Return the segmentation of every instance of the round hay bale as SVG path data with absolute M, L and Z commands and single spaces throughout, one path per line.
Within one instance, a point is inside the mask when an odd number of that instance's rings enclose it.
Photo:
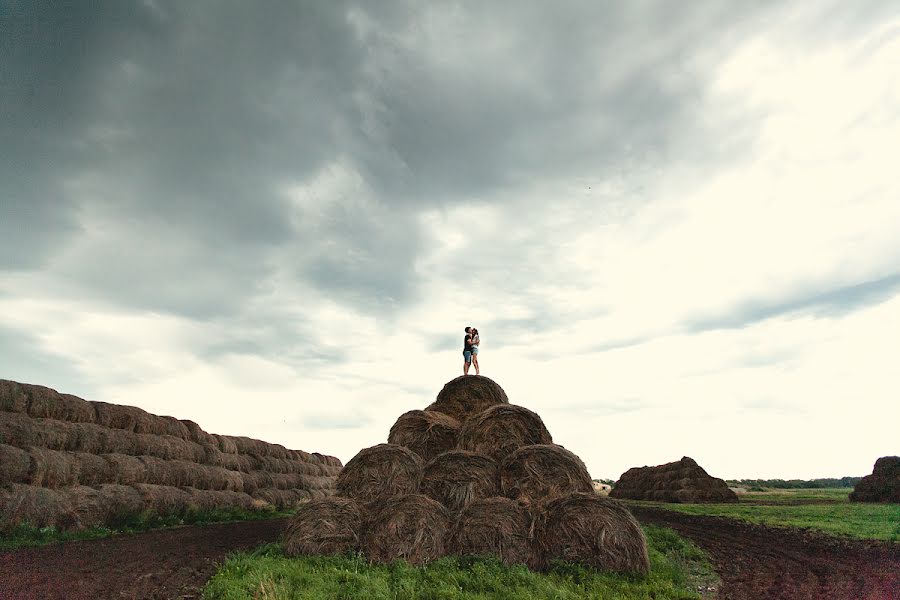
M 295 515 L 291 520 L 283 536 L 283 546 L 285 554 L 289 556 L 312 555 L 338 555 L 350 552 L 354 553 L 359 551 L 362 520 L 361 509 L 355 501 L 346 498 L 332 497 L 313 501 L 300 505 Z
M 177 515 L 184 515 L 187 511 L 190 504 L 190 493 L 180 488 L 148 484 L 135 484 L 135 489 L 140 493 L 146 509 L 160 516 Z
M 369 560 L 378 563 L 390 563 L 396 560 L 402 559 L 413 565 L 421 565 L 440 558 L 447 554 L 445 543 L 446 536 L 452 524 L 452 519 L 448 510 L 435 500 L 419 494 L 414 494 L 395 498 L 374 506 L 370 518 L 366 520 L 361 541 L 361 548 Z
M 503 389 L 491 379 L 478 375 L 464 375 L 447 382 L 438 394 L 435 402 L 426 409 L 445 413 L 461 422 L 473 417 L 490 407 L 497 404 L 508 404 L 509 400 Z
M 102 508 L 105 513 L 107 525 L 118 526 L 123 524 L 144 511 L 145 505 L 140 493 L 133 487 L 119 484 L 104 484 L 99 487 L 99 496 Z
M 69 427 L 69 432 L 67 448 L 72 451 L 95 454 L 99 454 L 104 451 L 105 441 L 105 428 L 89 423 L 72 423 Z
M 88 401 L 73 395 L 60 393 L 44 386 L 25 384 L 23 389 L 28 398 L 27 413 L 34 418 L 46 418 L 69 422 L 88 423 L 93 423 L 95 418 L 94 408 Z
M 98 430 L 101 437 L 102 453 L 107 454 L 117 453 L 133 455 L 137 454 L 135 434 L 123 430 L 100 427 Z
M 77 527 L 77 518 L 67 498 L 56 490 L 28 485 L 9 484 L 0 488 L 0 532 L 6 533 L 16 529 L 19 525 L 26 524 L 39 528 L 50 527 L 55 527 L 61 530 L 68 530 Z
M 148 413 L 146 418 L 137 420 L 135 427 L 135 433 L 155 435 L 166 435 L 189 441 L 191 440 L 190 432 L 184 424 L 176 418 L 169 416 L 160 416 Z
M 204 430 L 195 422 L 188 420 L 181 420 L 181 422 L 187 430 L 189 434 L 188 439 L 199 444 L 212 447 L 220 451 L 218 440 L 213 434 L 208 433 Z
M 540 504 L 548 502 L 553 498 L 577 492 L 593 493 L 592 481 L 583 462 L 573 453 L 556 444 L 526 446 L 509 455 L 502 463 L 500 469 L 500 481 L 501 491 L 504 496 L 529 504 Z
M 536 537 L 544 566 L 554 559 L 578 563 L 602 570 L 645 575 L 649 573 L 649 560 L 646 540 L 640 526 L 628 510 L 617 501 L 590 493 L 576 493 L 558 498 L 548 504 L 537 529 Z
M 201 445 L 168 435 L 134 434 L 134 454 L 155 456 L 168 460 L 180 460 L 199 463 L 205 459 L 206 454 Z
M 150 473 L 145 463 L 138 457 L 116 453 L 100 455 L 108 464 L 109 483 L 124 485 L 132 485 L 140 483 L 145 483 L 149 481 Z
M 459 448 L 490 456 L 496 460 L 501 461 L 508 455 L 524 446 L 552 443 L 552 438 L 540 417 L 535 413 L 523 407 L 509 404 L 499 404 L 488 408 L 466 422 L 459 433 Z
M 27 395 L 22 385 L 18 382 L 2 379 L 0 379 L 0 411 L 16 412 L 21 413 L 27 412 Z
M 115 482 L 111 471 L 112 469 L 110 463 L 100 455 L 83 452 L 73 452 L 72 455 L 77 465 L 78 479 L 78 483 L 83 486 L 98 486 L 102 484 Z
M 400 416 L 390 430 L 388 439 L 389 443 L 406 447 L 415 452 L 426 462 L 439 455 L 456 447 L 460 426 L 457 420 L 445 414 L 433 411 L 411 410 Z M 328 465 L 323 456 L 322 465 Z
M 422 460 L 417 454 L 407 448 L 391 444 L 380 444 L 362 450 L 344 467 L 337 479 L 336 486 L 338 494 L 364 504 L 381 502 L 392 497 L 417 493 L 422 475 Z
M 67 500 L 75 514 L 79 529 L 103 526 L 107 523 L 107 515 L 99 490 L 87 486 L 77 485 L 60 490 L 60 494 Z
M 24 449 L 34 446 L 58 450 L 63 450 L 68 446 L 69 436 L 67 424 L 57 421 L 45 419 L 33 419 L 22 413 L 0 411 L 0 443 Z
M 147 412 L 137 407 L 114 404 L 96 401 L 91 401 L 95 411 L 95 423 L 102 426 L 114 429 L 118 429 L 134 433 L 140 421 L 144 428 L 150 416 Z
M 262 499 L 279 510 L 289 509 L 294 507 L 298 501 L 295 495 L 286 490 L 281 490 L 273 488 L 267 488 L 265 489 L 257 489 L 252 496 L 255 498 Z
M 217 447 L 213 447 L 201 444 L 205 456 L 201 462 L 206 465 L 221 467 L 225 467 L 225 455 L 219 451 Z
M 31 458 L 28 452 L 18 448 L 5 444 L 0 444 L 0 485 L 14 483 L 26 483 L 30 480 L 31 464 Z
M 223 435 L 213 434 L 213 436 L 216 440 L 220 451 L 226 454 L 238 454 L 237 447 L 233 440 L 228 437 Z
M 430 497 L 441 503 L 453 513 L 457 513 L 472 501 L 496 496 L 499 491 L 499 466 L 492 458 L 483 455 L 461 450 L 456 450 L 445 453 L 428 462 L 423 469 L 423 475 L 419 492 Z
M 539 565 L 532 542 L 533 520 L 531 513 L 527 508 L 508 498 L 495 497 L 476 500 L 467 505 L 457 518 L 450 532 L 447 552 L 459 555 L 477 555 L 490 554 L 499 557 L 502 562 L 509 565 L 520 564 L 537 569 Z
M 76 484 L 78 480 L 78 464 L 71 454 L 42 448 L 33 447 L 28 450 L 31 461 L 30 475 L 28 483 L 34 486 L 53 488 L 57 488 Z

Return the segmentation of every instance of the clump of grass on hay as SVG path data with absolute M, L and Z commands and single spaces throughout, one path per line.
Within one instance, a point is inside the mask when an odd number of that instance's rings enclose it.
M 508 455 L 524 446 L 539 444 L 552 444 L 552 438 L 540 417 L 532 411 L 520 406 L 508 404 L 497 404 L 486 409 L 466 422 L 459 433 L 459 448 L 490 456 L 496 460 L 501 461 Z
M 350 552 L 358 552 L 360 548 L 360 535 L 362 524 L 362 514 L 359 506 L 355 501 L 345 498 L 331 497 L 326 499 L 316 500 L 300 505 L 283 536 L 284 553 L 290 556 L 307 555 L 335 555 Z
M 389 443 L 406 447 L 415 452 L 425 461 L 429 460 L 456 447 L 460 426 L 458 421 L 452 417 L 443 413 L 433 411 L 411 410 L 400 416 L 390 430 L 388 439 Z
M 354 499 L 361 503 L 381 502 L 392 497 L 417 493 L 422 476 L 422 460 L 416 453 L 404 447 L 392 444 L 380 444 L 362 450 L 343 468 L 337 478 L 336 487 L 338 495 Z
M 435 500 L 419 494 L 413 494 L 387 500 L 370 508 L 371 512 L 365 522 L 361 544 L 362 552 L 372 561 L 378 563 L 388 563 L 402 559 L 413 565 L 419 565 L 433 561 L 446 555 L 445 538 L 452 524 L 452 518 L 448 510 Z
M 449 553 L 460 555 L 495 555 L 504 563 L 509 565 L 520 564 L 536 569 L 540 563 L 532 540 L 533 528 L 533 517 L 528 509 L 515 501 L 501 497 L 492 497 L 471 502 L 458 516 L 450 532 L 448 544 Z
M 476 453 L 460 450 L 443 453 L 429 462 L 424 466 L 420 492 L 440 502 L 447 508 L 455 513 L 463 509 L 466 505 L 475 500 L 497 496 L 499 489 L 499 468 L 497 463 L 489 457 Z
M 576 492 L 593 493 L 593 484 L 584 463 L 574 454 L 558 445 L 548 444 L 526 446 L 509 455 L 502 463 L 500 469 L 500 486 L 503 495 L 527 504 L 544 504 L 554 498 Z
M 649 571 L 649 559 L 646 539 L 640 526 L 628 510 L 617 501 L 590 493 L 575 493 L 555 499 L 548 504 L 539 522 L 537 538 L 541 555 L 546 563 L 555 559 L 587 565 L 603 570 L 646 575 Z
M 495 381 L 483 376 L 460 376 L 445 384 L 438 394 L 435 402 L 424 410 L 429 411 L 435 411 L 447 414 L 461 422 L 473 417 L 490 407 L 497 404 L 508 404 L 509 400 L 504 390 Z

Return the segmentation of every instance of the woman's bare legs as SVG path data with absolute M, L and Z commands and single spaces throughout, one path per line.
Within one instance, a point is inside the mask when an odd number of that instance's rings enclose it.
M 472 357 L 472 361 L 473 365 L 474 366 L 476 371 L 476 375 L 480 375 L 480 369 L 478 359 L 478 355 L 477 353 L 473 353 Z

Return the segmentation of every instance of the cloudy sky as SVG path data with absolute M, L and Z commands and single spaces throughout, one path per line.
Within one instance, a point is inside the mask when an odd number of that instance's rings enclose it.
M 24 0 L 0 0 L 0 377 L 197 421 L 208 431 L 251 436 L 348 460 L 362 447 L 381 443 L 399 413 L 429 404 L 445 382 L 461 373 L 462 327 L 476 324 L 482 335 L 482 371 L 504 387 L 512 401 L 540 413 L 557 442 L 581 455 L 594 477 L 617 478 L 626 468 L 692 457 L 721 478 L 867 475 L 877 456 L 900 453 L 900 183 L 896 170 L 900 129 L 900 4 L 889 2 L 562 2 L 212 2 L 116 1 L 55 6 Z

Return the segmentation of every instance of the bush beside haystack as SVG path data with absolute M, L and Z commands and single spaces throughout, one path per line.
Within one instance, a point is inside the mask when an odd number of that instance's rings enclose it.
M 576 493 L 555 499 L 548 504 L 537 529 L 538 547 L 545 565 L 556 559 L 584 564 L 603 570 L 646 575 L 649 571 L 649 560 L 646 540 L 639 524 L 623 505 L 614 500 L 600 497 L 593 493 Z
M 535 413 L 523 407 L 509 404 L 500 404 L 490 407 L 469 419 L 462 428 L 459 435 L 459 448 L 486 455 L 500 461 L 513 452 L 524 446 L 552 443 L 552 438 L 540 417 Z
M 423 462 L 417 454 L 405 447 L 392 444 L 380 444 L 375 446 L 361 450 L 354 458 L 350 460 L 337 477 L 336 487 L 339 495 L 363 503 L 382 502 L 392 497 L 414 494 L 418 491 L 422 475 Z
M 900 503 L 900 456 L 886 456 L 877 459 L 873 469 L 873 473 L 862 478 L 857 484 L 849 496 L 851 502 L 879 502 Z
M 727 502 L 736 502 L 738 498 L 722 479 L 713 478 L 691 458 L 683 457 L 680 461 L 652 467 L 631 468 L 622 475 L 610 493 L 610 497 L 615 498 L 656 501 L 674 503 Z
M 499 466 L 495 461 L 486 456 L 467 451 L 457 450 L 442 454 L 425 465 L 419 492 L 440 502 L 453 513 L 460 511 L 472 501 L 496 496 L 499 490 Z
M 372 507 L 371 512 L 363 527 L 361 546 L 363 551 L 370 561 L 381 563 L 389 563 L 402 558 L 412 565 L 420 565 L 433 561 L 446 555 L 446 536 L 452 524 L 452 519 L 448 510 L 435 500 L 419 494 L 414 494 L 387 500 Z
M 400 416 L 390 430 L 388 438 L 388 443 L 404 446 L 415 452 L 426 462 L 443 453 L 456 447 L 460 426 L 458 421 L 452 417 L 443 413 L 434 411 L 411 410 Z
M 449 553 L 461 555 L 474 555 L 491 554 L 499 557 L 502 562 L 509 565 L 522 564 L 536 569 L 539 565 L 532 538 L 533 520 L 530 510 L 509 498 L 493 497 L 473 501 L 459 514 L 451 530 L 447 544 Z
M 355 501 L 345 498 L 332 497 L 318 500 L 301 505 L 292 519 L 283 536 L 283 545 L 285 553 L 290 556 L 309 555 L 334 555 L 358 551 L 360 547 L 360 536 L 362 525 L 362 514 L 359 506 Z
M 577 492 L 593 493 L 592 481 L 584 464 L 576 455 L 560 446 L 553 444 L 526 446 L 509 455 L 502 463 L 500 469 L 500 479 L 501 491 L 504 496 L 529 504 L 543 504 L 557 497 Z
M 486 409 L 497 404 L 508 404 L 509 400 L 504 390 L 492 380 L 486 377 L 478 375 L 474 376 L 460 376 L 448 382 L 438 394 L 435 402 L 425 409 L 444 413 L 462 422 L 477 415 Z

